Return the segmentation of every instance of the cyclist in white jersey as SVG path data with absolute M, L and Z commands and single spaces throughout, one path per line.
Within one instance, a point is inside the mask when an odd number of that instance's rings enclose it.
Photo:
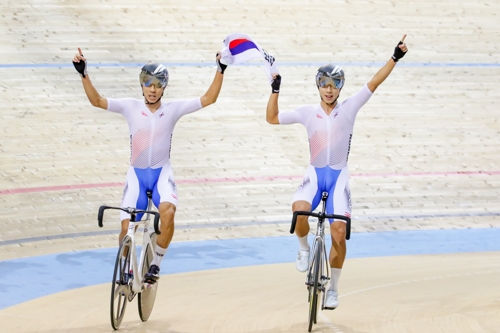
M 142 69 L 139 77 L 144 99 L 125 98 L 119 99 L 103 98 L 96 90 L 91 82 L 87 72 L 86 59 L 79 48 L 77 53 L 73 59 L 73 64 L 81 76 L 84 89 L 88 98 L 92 105 L 109 111 L 122 114 L 127 120 L 129 128 L 131 155 L 126 184 L 122 201 L 122 207 L 135 207 L 139 209 L 146 209 L 148 200 L 147 195 L 148 190 L 152 192 L 152 199 L 160 214 L 161 223 L 160 227 L 161 233 L 157 238 L 156 253 L 145 279 L 148 283 L 154 283 L 159 279 L 160 263 L 167 250 L 174 233 L 174 217 L 178 201 L 176 188 L 170 164 L 170 155 L 172 136 L 175 124 L 184 115 L 191 113 L 216 102 L 223 82 L 223 73 L 227 66 L 220 62 L 220 53 L 216 57 L 217 71 L 214 79 L 206 93 L 202 96 L 194 99 L 165 102 L 160 101 L 170 78 L 167 69 L 162 64 L 146 64 Z M 120 243 L 127 232 L 130 217 L 127 213 L 121 211 L 121 232 L 119 236 Z M 137 221 L 141 218 L 143 214 L 137 214 Z
M 319 68 L 316 77 L 316 82 L 321 100 L 319 104 L 304 106 L 290 112 L 279 113 L 278 100 L 281 81 L 281 75 L 273 74 L 272 92 L 267 105 L 266 120 L 271 124 L 287 124 L 300 123 L 306 127 L 310 146 L 310 163 L 302 183 L 294 194 L 292 207 L 292 211 L 311 211 L 315 209 L 321 200 L 321 194 L 324 190 L 329 193 L 326 210 L 328 214 L 351 216 L 351 199 L 349 187 L 349 175 L 347 164 L 355 119 L 359 110 L 369 99 L 378 86 L 387 78 L 394 68 L 398 60 L 402 58 L 408 50 L 404 41 L 406 34 L 395 48 L 393 56 L 358 93 L 342 102 L 337 102 L 341 90 L 345 82 L 343 69 L 333 64 L 328 64 Z M 346 225 L 343 220 L 330 221 L 330 228 L 332 243 L 329 259 L 332 273 L 331 283 L 326 295 L 325 308 L 334 310 L 338 305 L 338 282 L 346 254 Z M 304 272 L 308 270 L 310 249 L 307 238 L 310 229 L 307 216 L 298 216 L 295 232 L 298 237 L 300 246 L 296 266 L 299 271 Z

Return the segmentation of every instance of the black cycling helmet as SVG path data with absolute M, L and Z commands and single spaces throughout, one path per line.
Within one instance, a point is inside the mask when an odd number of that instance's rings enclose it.
M 164 88 L 168 85 L 169 76 L 168 72 L 165 66 L 161 64 L 157 63 L 150 63 L 143 66 L 141 70 L 140 77 L 140 82 L 141 86 L 149 87 L 153 84 L 158 88 Z
M 323 87 L 329 84 L 338 89 L 342 89 L 345 82 L 344 72 L 341 67 L 332 63 L 330 63 L 320 67 L 316 75 L 316 83 L 318 88 Z

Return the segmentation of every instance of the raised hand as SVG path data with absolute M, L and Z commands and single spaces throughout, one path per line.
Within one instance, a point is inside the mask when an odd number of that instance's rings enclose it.
M 277 93 L 279 93 L 280 89 L 281 80 L 281 76 L 278 74 L 273 74 L 273 80 L 271 84 L 272 88 L 272 94 Z
M 221 60 L 221 53 L 219 52 L 217 52 L 216 57 L 217 70 L 222 74 L 224 74 L 224 72 L 228 65 L 221 63 L 220 58 Z
M 87 73 L 87 62 L 85 57 L 84 57 L 80 48 L 78 48 L 78 52 L 73 59 L 73 64 L 78 73 L 84 78 L 86 77 Z
M 404 44 L 405 37 L 406 39 L 406 33 L 402 38 L 398 44 L 395 48 L 392 58 L 395 61 L 393 62 L 398 62 L 406 53 L 408 50 L 408 49 L 405 42 Z

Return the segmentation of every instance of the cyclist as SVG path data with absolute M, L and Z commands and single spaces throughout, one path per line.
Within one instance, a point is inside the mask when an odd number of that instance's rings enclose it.
M 293 111 L 280 113 L 278 107 L 278 99 L 281 81 L 281 76 L 273 73 L 272 91 L 267 106 L 266 119 L 269 124 L 287 124 L 300 123 L 306 127 L 310 146 L 310 163 L 302 183 L 294 194 L 292 207 L 292 211 L 312 211 L 317 207 L 321 199 L 321 193 L 326 190 L 329 194 L 327 204 L 327 214 L 351 216 L 351 196 L 348 182 L 349 176 L 347 165 L 355 118 L 360 108 L 366 103 L 377 88 L 389 75 L 398 61 L 404 56 L 408 49 L 404 41 L 406 34 L 395 48 L 393 56 L 358 93 L 342 102 L 338 102 L 338 98 L 345 81 L 343 68 L 331 63 L 319 67 L 316 76 L 316 83 L 320 97 L 320 104 L 303 106 Z M 338 306 L 338 283 L 346 253 L 346 225 L 344 221 L 330 220 L 330 228 L 332 243 L 329 260 L 332 273 L 331 283 L 326 295 L 325 308 L 334 309 Z M 309 257 L 310 249 L 307 238 L 310 229 L 308 221 L 306 216 L 298 216 L 295 232 L 299 241 L 299 249 L 295 268 L 304 273 L 309 267 Z
M 169 74 L 166 67 L 161 64 L 151 63 L 144 65 L 139 75 L 139 81 L 144 99 L 125 98 L 121 99 L 104 98 L 97 91 L 91 81 L 87 72 L 87 61 L 79 47 L 78 52 L 73 59 L 73 64 L 80 75 L 85 92 L 92 105 L 109 111 L 122 114 L 127 120 L 129 127 L 131 155 L 127 178 L 121 205 L 125 207 L 134 207 L 140 209 L 147 209 L 147 191 L 152 191 L 152 199 L 160 214 L 161 226 L 161 233 L 157 238 L 157 244 L 154 258 L 145 277 L 145 282 L 154 283 L 159 279 L 160 263 L 167 250 L 174 233 L 174 218 L 178 202 L 177 191 L 170 163 L 170 154 L 173 131 L 176 123 L 182 116 L 196 111 L 216 102 L 222 85 L 224 72 L 227 66 L 220 62 L 220 53 L 216 57 L 217 70 L 214 80 L 204 95 L 200 97 L 186 100 L 161 101 L 169 80 Z M 130 217 L 127 213 L 121 211 L 121 232 L 119 236 L 119 243 L 127 233 Z M 137 221 L 141 218 L 142 214 L 137 214 Z

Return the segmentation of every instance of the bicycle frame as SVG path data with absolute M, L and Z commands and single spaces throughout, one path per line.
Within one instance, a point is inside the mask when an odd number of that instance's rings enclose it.
M 323 309 L 325 298 L 325 286 L 330 279 L 330 271 L 328 258 L 326 250 L 325 238 L 325 234 L 324 230 L 325 226 L 325 217 L 318 217 L 317 229 L 310 254 L 309 263 L 310 261 L 310 266 L 308 270 L 308 275 L 306 279 L 306 283 L 309 289 L 311 286 L 310 279 L 313 273 L 312 270 L 318 247 L 321 247 L 321 251 L 322 257 L 319 262 L 320 266 L 319 287 L 318 285 L 319 290 L 323 293 L 322 302 L 322 309 Z M 321 213 L 325 215 L 326 207 L 326 197 L 325 200 L 322 200 L 322 209 Z
M 152 192 L 147 191 L 148 203 L 147 211 L 129 207 L 125 208 L 120 207 L 100 206 L 97 217 L 99 227 L 103 227 L 103 219 L 104 211 L 108 209 L 120 210 L 130 214 L 130 220 L 126 234 L 122 240 L 117 253 L 112 283 L 110 310 L 111 327 L 116 330 L 119 328 L 124 316 L 127 303 L 130 302 L 138 295 L 138 305 L 139 315 L 142 321 L 147 321 L 151 313 L 154 302 L 156 296 L 157 284 L 154 284 L 152 288 L 148 288 L 149 283 L 143 282 L 143 269 L 149 269 L 143 266 L 149 266 L 149 260 L 154 258 L 154 252 L 155 244 L 153 234 L 149 235 L 149 230 L 150 214 L 155 216 L 153 225 L 155 234 L 160 234 L 159 227 L 160 214 L 156 211 L 151 211 L 152 201 Z M 142 246 L 139 263 L 137 259 L 135 235 L 139 225 L 143 225 L 143 235 Z M 136 222 L 136 215 L 142 213 L 147 214 L 144 220 Z
M 326 208 L 326 201 L 328 197 L 328 192 L 322 192 L 322 211 L 318 213 L 307 211 L 294 211 L 290 231 L 293 234 L 295 230 L 296 222 L 298 216 L 312 216 L 318 218 L 317 229 L 311 252 L 310 252 L 308 273 L 306 279 L 306 283 L 309 294 L 310 310 L 309 329 L 310 333 L 313 323 L 316 323 L 318 294 L 323 292 L 322 299 L 322 304 L 321 309 L 324 309 L 326 295 L 325 290 L 325 286 L 330 279 L 330 270 L 328 257 L 324 237 L 325 239 L 324 225 L 326 219 L 334 219 L 346 221 L 346 239 L 350 239 L 350 231 L 351 221 L 349 217 L 331 214 L 325 214 Z M 317 268 L 314 272 L 315 267 Z
M 321 247 L 322 258 L 320 258 L 320 274 L 319 278 L 320 284 L 319 289 L 323 292 L 322 305 L 322 310 L 324 305 L 325 297 L 325 286 L 330 279 L 330 270 L 327 252 L 326 250 L 324 226 L 325 218 L 319 217 L 318 220 L 316 234 L 313 243 L 312 251 L 310 252 L 310 256 L 311 256 L 309 261 L 311 264 L 308 271 L 311 272 L 313 262 L 315 258 L 318 247 Z M 324 213 L 326 209 L 326 201 L 323 201 L 322 213 Z
M 150 213 L 145 213 L 147 214 L 145 219 L 137 222 L 130 220 L 127 234 L 131 239 L 131 254 L 132 268 L 134 273 L 133 275 L 132 290 L 135 294 L 143 290 L 143 285 L 141 279 L 142 275 L 143 262 L 145 257 L 145 253 L 148 243 L 154 250 L 154 246 L 152 243 L 148 231 L 150 219 L 149 218 Z M 143 238 L 141 252 L 139 258 L 139 263 L 137 263 L 135 236 L 137 229 L 139 225 L 143 225 Z M 150 211 L 151 207 L 151 200 L 149 200 L 148 205 L 147 211 Z
M 147 210 L 140 210 L 133 208 L 127 208 L 104 206 L 100 206 L 98 214 L 98 223 L 99 227 L 103 227 L 103 218 L 104 210 L 108 209 L 123 210 L 131 215 L 127 233 L 125 237 L 130 237 L 131 240 L 130 255 L 133 272 L 132 292 L 137 293 L 143 290 L 142 282 L 141 280 L 143 263 L 146 249 L 148 244 L 154 249 L 156 244 L 153 244 L 149 235 L 149 230 L 150 214 L 155 215 L 154 226 L 155 233 L 159 235 L 160 233 L 158 226 L 160 216 L 158 212 L 151 211 L 152 202 L 151 198 L 149 198 Z M 143 237 L 141 253 L 139 263 L 137 261 L 135 234 L 138 226 L 144 225 L 143 233 Z M 136 217 L 138 213 L 143 213 L 147 214 L 145 220 L 135 222 Z

